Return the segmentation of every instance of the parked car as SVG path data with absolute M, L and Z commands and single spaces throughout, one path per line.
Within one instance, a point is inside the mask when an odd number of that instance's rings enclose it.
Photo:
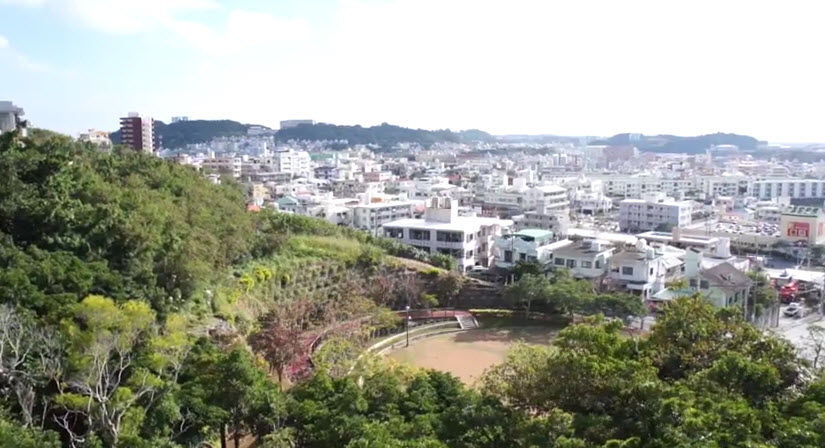
M 792 302 L 785 308 L 784 312 L 785 316 L 789 317 L 798 318 L 804 316 L 804 307 L 798 302 Z

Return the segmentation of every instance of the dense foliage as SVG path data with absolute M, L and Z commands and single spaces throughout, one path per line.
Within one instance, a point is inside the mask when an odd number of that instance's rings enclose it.
M 378 126 L 369 127 L 336 125 L 320 123 L 314 125 L 304 124 L 289 128 L 279 130 L 276 135 L 279 140 L 284 141 L 294 140 L 321 141 L 346 141 L 349 145 L 362 144 L 367 145 L 371 144 L 389 148 L 393 147 L 401 143 L 416 143 L 427 148 L 435 143 L 444 142 L 477 141 L 488 141 L 493 140 L 492 136 L 482 131 L 476 130 L 470 130 L 456 133 L 449 130 L 439 130 L 433 131 L 405 128 L 384 123 Z
M 714 145 L 736 145 L 741 150 L 751 150 L 756 149 L 760 142 L 755 138 L 743 135 L 724 133 L 717 133 L 698 136 L 686 137 L 669 135 L 641 136 L 633 141 L 630 134 L 619 134 L 603 140 L 594 141 L 589 144 L 602 145 L 634 145 L 641 151 L 664 153 L 687 153 L 691 154 L 702 153 Z
M 385 255 L 418 256 L 399 244 L 309 218 L 247 210 L 235 185 L 214 186 L 189 169 L 128 151 L 102 154 L 57 135 L 39 134 L 22 142 L 7 134 L 0 139 L 0 447 L 83 447 L 174 448 L 210 446 L 439 448 L 526 447 L 589 448 L 820 447 L 825 445 L 825 381 L 785 343 L 743 322 L 740 311 L 713 308 L 698 298 L 682 298 L 667 306 L 648 336 L 627 334 L 619 318 L 606 323 L 600 315 L 624 317 L 641 313 L 635 296 L 595 293 L 590 285 L 557 271 L 550 280 L 526 269 L 505 293 L 519 313 L 541 310 L 567 315 L 598 314 L 586 322 L 566 327 L 549 348 L 519 345 L 473 389 L 447 374 L 402 368 L 362 353 L 364 337 L 398 325 L 398 315 L 381 306 L 450 304 L 462 288 L 463 276 Z M 821 354 L 825 339 L 820 331 L 811 334 Z M 307 348 L 323 342 L 315 354 Z
M 191 144 L 207 142 L 219 137 L 242 136 L 247 135 L 249 125 L 230 120 L 192 120 L 167 124 L 161 121 L 155 121 L 155 132 L 164 148 L 176 149 Z M 111 133 L 110 137 L 115 144 L 121 143 L 120 130 Z

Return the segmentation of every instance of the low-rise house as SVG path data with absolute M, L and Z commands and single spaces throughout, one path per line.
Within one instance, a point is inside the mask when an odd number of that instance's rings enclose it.
M 680 275 L 683 262 L 678 256 L 679 250 L 671 252 L 662 247 L 648 246 L 644 240 L 639 240 L 635 249 L 624 251 L 613 256 L 610 260 L 611 268 L 609 276 L 612 280 L 645 299 L 649 298 L 665 288 L 665 282 Z
M 538 262 L 544 265 L 551 263 L 554 250 L 572 244 L 570 240 L 554 241 L 554 236 L 552 232 L 540 229 L 525 229 L 496 238 L 494 245 L 495 266 L 507 269 L 514 267 L 518 261 L 530 262 Z
M 743 272 L 728 262 L 720 263 L 708 269 L 703 269 L 703 253 L 695 248 L 691 248 L 686 251 L 685 258 L 685 271 L 684 276 L 688 283 L 686 288 L 679 290 L 664 289 L 653 296 L 654 300 L 670 300 L 682 296 L 686 296 L 696 293 L 712 304 L 719 307 L 744 306 L 744 301 L 750 294 L 750 290 L 754 282 Z
M 567 268 L 573 277 L 577 278 L 596 279 L 606 274 L 609 266 L 609 261 L 613 254 L 614 250 L 613 246 L 603 240 L 593 239 L 591 240 L 585 240 L 556 249 L 553 253 L 553 257 L 552 266 L 556 268 Z

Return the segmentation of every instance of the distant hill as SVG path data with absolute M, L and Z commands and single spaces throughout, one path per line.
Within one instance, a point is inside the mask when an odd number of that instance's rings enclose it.
M 252 125 L 244 124 L 230 120 L 192 120 L 190 121 L 183 121 L 169 124 L 159 121 L 155 121 L 155 132 L 162 136 L 163 147 L 175 149 L 182 147 L 188 144 L 200 143 L 209 141 L 217 137 L 246 135 L 248 128 Z M 115 144 L 121 143 L 120 132 L 116 131 L 109 136 Z
M 725 133 L 719 133 L 690 137 L 684 137 L 669 135 L 662 135 L 648 136 L 624 133 L 616 135 L 607 139 L 590 141 L 590 145 L 635 145 L 640 151 L 666 153 L 700 153 L 714 145 L 735 145 L 743 150 L 752 150 L 757 148 L 760 143 L 757 139 L 749 136 Z M 636 138 L 631 140 L 631 135 Z
M 478 130 L 469 130 L 456 133 L 448 129 L 431 131 L 427 130 L 406 128 L 385 123 L 371 127 L 334 125 L 322 123 L 312 125 L 304 124 L 277 131 L 276 138 L 281 141 L 298 140 L 321 141 L 345 140 L 350 144 L 374 144 L 384 147 L 391 147 L 401 143 L 416 143 L 427 148 L 435 143 L 444 142 L 493 141 L 494 137 L 488 133 Z

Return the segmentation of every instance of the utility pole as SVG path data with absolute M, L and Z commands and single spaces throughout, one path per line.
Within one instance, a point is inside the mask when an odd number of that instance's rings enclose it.
M 410 311 L 410 305 L 406 305 L 406 316 L 405 320 L 406 334 L 406 347 L 409 347 L 409 331 Z

